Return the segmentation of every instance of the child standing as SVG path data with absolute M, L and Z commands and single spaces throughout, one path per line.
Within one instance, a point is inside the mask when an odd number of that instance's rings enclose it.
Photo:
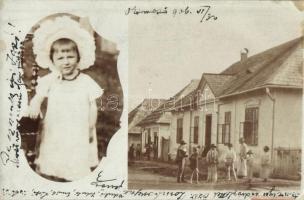
M 253 172 L 254 158 L 253 153 L 250 149 L 247 153 L 247 168 L 248 182 L 250 183 L 252 180 L 253 176 Z
M 90 67 L 91 58 L 85 57 L 89 54 L 82 52 L 85 50 L 78 47 L 94 45 L 91 50 L 95 51 L 94 38 L 87 32 L 81 28 L 77 22 L 67 17 L 58 17 L 57 19 L 48 23 L 48 26 L 41 25 L 34 36 L 34 52 L 37 56 L 36 60 L 39 66 L 48 67 L 52 72 L 38 80 L 38 85 L 36 89 L 36 94 L 30 103 L 29 114 L 30 118 L 37 118 L 39 114 L 42 101 L 46 98 L 48 99 L 47 111 L 44 119 L 42 131 L 42 137 L 38 156 L 35 161 L 38 172 L 47 177 L 54 177 L 62 178 L 67 181 L 74 181 L 86 175 L 91 172 L 91 167 L 98 165 L 97 139 L 95 126 L 97 119 L 97 110 L 96 99 L 102 95 L 103 91 L 95 81 L 87 75 L 83 74 L 80 70 Z M 79 38 L 72 34 L 82 34 Z M 77 28 L 69 32 L 72 27 Z M 38 35 L 43 33 L 43 36 Z M 47 54 L 44 50 L 49 52 Z
M 234 166 L 236 159 L 236 153 L 234 149 L 233 150 L 233 146 L 230 142 L 228 145 L 228 149 L 225 156 L 225 164 L 227 168 L 227 177 L 230 182 L 231 178 L 230 174 L 231 170 L 232 170 L 235 181 L 237 181 L 237 178 L 235 170 L 235 164 Z
M 271 160 L 269 151 L 269 147 L 267 146 L 265 146 L 263 150 L 264 151 L 262 156 L 261 157 L 261 177 L 265 183 L 266 182 L 267 182 L 269 175 L 271 167 Z
M 248 148 L 244 138 L 240 138 L 239 140 L 240 146 L 240 154 L 239 152 L 240 158 L 240 164 L 238 170 L 238 176 L 241 178 L 243 178 L 247 176 L 247 158 L 246 160 L 247 156 Z
M 188 156 L 186 144 L 187 143 L 183 140 L 181 140 L 180 144 L 177 150 L 176 160 L 177 166 L 178 164 L 177 181 L 178 183 L 185 182 L 187 182 L 184 179 L 184 171 L 185 167 L 186 159 Z
M 208 177 L 207 181 L 209 182 L 213 182 L 213 183 L 217 182 L 217 171 L 218 157 L 218 153 L 214 144 L 213 145 L 212 143 L 211 148 L 208 152 L 206 157 L 208 166 Z
M 198 150 L 195 146 L 193 149 L 193 152 L 191 156 L 190 157 L 190 167 L 192 171 L 190 181 L 191 184 L 193 179 L 194 173 L 196 176 L 196 183 L 198 184 L 199 175 L 198 164 L 198 159 L 199 155 Z

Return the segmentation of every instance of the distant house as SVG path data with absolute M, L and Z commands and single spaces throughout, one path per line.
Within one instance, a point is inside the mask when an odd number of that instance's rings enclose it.
M 300 169 L 302 122 L 303 68 L 303 37 L 301 37 L 252 56 L 247 56 L 248 51 L 242 52 L 240 61 L 235 63 L 219 74 L 212 74 L 204 73 L 198 87 L 193 92 L 179 100 L 170 110 L 172 114 L 170 130 L 170 148 L 169 152 L 174 158 L 179 143 L 182 139 L 186 141 L 191 153 L 192 147 L 198 146 L 204 146 L 206 151 L 201 154 L 205 155 L 211 143 L 217 144 L 221 153 L 225 149 L 224 144 L 229 142 L 233 144 L 237 152 L 239 151 L 239 138 L 243 137 L 251 150 L 255 153 L 256 166 L 258 166 L 261 154 L 265 145 L 269 146 L 271 151 L 272 162 L 274 166 L 274 174 L 282 176 L 297 176 Z
M 157 109 L 166 100 L 162 99 L 144 99 L 142 103 L 140 104 L 130 112 L 129 111 L 128 118 L 128 146 L 131 146 L 131 144 L 137 145 L 138 144 L 142 145 L 141 136 L 141 127 L 137 125 L 140 121 L 150 114 L 152 111 Z
M 144 147 L 148 144 L 152 144 L 153 148 L 153 155 L 155 159 L 160 159 L 166 161 L 168 160 L 170 131 L 171 115 L 170 108 L 174 107 L 175 103 L 185 96 L 194 91 L 198 87 L 199 80 L 193 80 L 179 92 L 171 98 L 165 101 L 159 108 L 155 110 L 150 114 L 138 123 L 137 126 L 140 126 L 142 131 L 142 143 Z

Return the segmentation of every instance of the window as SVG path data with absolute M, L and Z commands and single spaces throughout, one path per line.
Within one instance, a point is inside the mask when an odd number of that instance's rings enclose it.
M 225 122 L 223 128 L 223 143 L 230 143 L 230 135 L 231 119 L 231 112 L 225 112 Z
M 158 133 L 156 132 L 154 132 L 154 138 L 153 142 L 154 144 L 158 144 Z
M 254 108 L 246 108 L 245 113 L 245 121 L 243 127 L 243 136 L 245 140 L 246 144 L 253 145 L 257 145 L 258 141 L 258 108 L 256 107 L 252 107 Z
M 148 132 L 148 144 L 149 144 L 153 143 L 151 141 L 151 129 L 149 127 Z
M 148 133 L 146 131 L 144 135 L 145 144 L 149 143 L 148 142 Z
M 196 144 L 198 144 L 198 132 L 199 128 L 198 130 L 199 126 L 199 118 L 197 115 L 194 119 L 194 138 L 193 142 Z
M 225 112 L 225 117 L 224 122 L 223 124 L 219 124 L 218 127 L 218 143 L 223 143 L 221 144 L 230 143 L 231 129 L 230 131 L 231 123 L 231 112 Z
M 180 143 L 183 138 L 183 119 L 181 118 L 182 119 L 177 119 L 177 132 L 176 139 L 176 143 Z

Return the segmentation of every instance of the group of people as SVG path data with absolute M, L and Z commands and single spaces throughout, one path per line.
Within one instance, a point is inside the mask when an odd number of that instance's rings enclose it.
M 129 148 L 128 153 L 128 157 L 129 161 L 139 160 L 144 158 L 144 156 L 147 160 L 151 160 L 151 158 L 157 159 L 157 148 L 155 144 L 153 144 L 149 143 L 145 145 L 144 150 L 142 153 L 141 144 L 137 144 L 135 147 L 135 144 L 132 143 Z
M 132 161 L 132 160 L 137 159 L 135 160 L 140 160 L 141 156 L 141 148 L 140 144 L 137 144 L 136 148 L 134 144 L 130 144 L 132 145 L 129 148 L 128 155 L 128 159 Z
M 231 181 L 231 172 L 235 181 L 239 178 L 247 178 L 249 183 L 252 182 L 254 165 L 255 161 L 255 157 L 252 150 L 248 149 L 246 144 L 244 138 L 240 138 L 239 140 L 240 146 L 240 150 L 239 157 L 240 163 L 236 172 L 236 167 L 237 155 L 231 143 L 226 144 L 227 148 L 224 153 L 223 158 L 225 164 L 227 180 Z M 187 152 L 187 147 L 186 142 L 182 140 L 177 150 L 176 161 L 178 166 L 177 181 L 178 183 L 185 182 L 184 174 L 187 158 L 189 157 L 191 171 L 190 182 L 191 184 L 193 181 L 194 177 L 197 183 L 199 183 L 199 166 L 198 166 L 200 154 L 200 150 L 196 147 L 193 148 L 193 153 L 189 156 Z M 208 170 L 207 182 L 217 183 L 218 175 L 219 154 L 216 146 L 212 144 L 206 155 L 206 162 Z M 261 157 L 260 167 L 261 167 L 260 177 L 266 182 L 269 176 L 271 168 L 271 160 L 268 146 L 263 147 L 263 154 Z

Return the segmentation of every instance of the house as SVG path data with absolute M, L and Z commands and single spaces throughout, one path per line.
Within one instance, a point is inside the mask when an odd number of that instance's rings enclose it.
M 141 103 L 128 114 L 128 146 L 131 146 L 133 143 L 135 147 L 139 143 L 142 147 L 141 134 L 141 127 L 137 125 L 140 121 L 150 114 L 153 110 L 156 110 L 159 106 L 165 102 L 165 100 L 163 99 L 144 99 L 142 103 Z
M 212 144 L 216 144 L 217 140 L 217 121 L 218 104 L 219 102 L 218 97 L 221 93 L 222 89 L 231 78 L 231 75 L 204 73 L 202 76 L 197 88 L 193 92 L 179 100 L 171 110 L 172 114 L 171 127 L 170 156 L 175 157 L 180 141 L 183 140 L 188 144 L 189 152 L 191 154 L 193 147 L 204 147 L 204 151 L 201 152 L 204 157 Z
M 245 57 L 225 70 L 220 74 L 228 74 L 233 77 L 222 91 L 219 97 L 220 102 L 219 107 L 218 128 L 217 143 L 231 142 L 238 149 L 238 142 L 239 138 L 243 137 L 249 147 L 255 154 L 257 161 L 263 150 L 264 145 L 270 147 L 272 162 L 274 166 L 274 174 L 282 176 L 298 176 L 301 157 L 302 119 L 303 72 L 303 37 L 301 37 L 270 49 L 250 57 Z
M 167 100 L 157 109 L 153 111 L 153 112 L 138 123 L 137 126 L 140 126 L 142 129 L 142 143 L 144 147 L 148 144 L 152 144 L 153 148 L 153 157 L 156 159 L 160 159 L 165 161 L 169 160 L 168 156 L 169 150 L 170 127 L 171 123 L 171 112 L 169 111 L 171 107 L 175 107 L 173 105 L 183 97 L 187 95 L 196 89 L 200 80 L 192 80 L 191 82 L 175 95 L 171 98 Z
M 251 150 L 255 153 L 256 171 L 258 173 L 259 159 L 265 145 L 269 146 L 275 175 L 284 177 L 289 176 L 297 177 L 300 169 L 301 157 L 302 116 L 303 74 L 303 36 L 252 56 L 248 57 L 248 50 L 241 53 L 241 59 L 219 74 L 214 74 L 204 73 L 198 87 L 193 92 L 179 100 L 170 110 L 172 114 L 170 130 L 170 148 L 169 152 L 174 158 L 179 142 L 183 139 L 188 143 L 191 154 L 192 147 L 201 146 L 205 146 L 205 151 L 201 153 L 205 155 L 211 143 L 217 144 L 221 156 L 225 148 L 224 143 L 232 143 L 238 153 L 239 149 L 239 139 L 243 137 Z

